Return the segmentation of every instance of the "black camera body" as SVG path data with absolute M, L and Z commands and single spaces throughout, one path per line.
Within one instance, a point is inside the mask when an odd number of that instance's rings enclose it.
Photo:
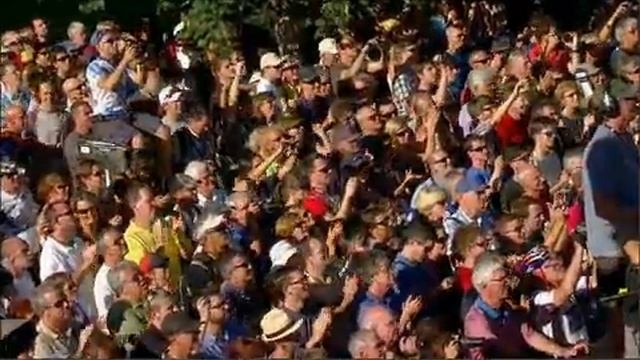
M 97 162 L 105 169 L 109 172 L 110 178 L 114 175 L 122 174 L 127 170 L 128 164 L 128 148 L 115 144 L 107 142 L 91 140 L 84 140 L 79 142 L 78 146 L 78 150 L 81 158 L 91 159 Z

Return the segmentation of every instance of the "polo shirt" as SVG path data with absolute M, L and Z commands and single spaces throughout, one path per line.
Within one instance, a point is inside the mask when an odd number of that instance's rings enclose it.
M 34 359 L 47 359 L 56 358 L 63 359 L 70 358 L 75 355 L 78 347 L 78 338 L 77 334 L 74 334 L 70 328 L 65 334 L 58 334 L 40 322 L 37 327 L 38 334 L 35 339 L 33 355 Z
M 81 257 L 82 247 L 81 243 L 78 239 L 74 239 L 71 243 L 67 245 L 63 244 L 51 237 L 47 237 L 43 244 L 40 256 L 40 280 L 43 281 L 51 275 L 55 273 L 62 272 L 71 274 L 76 271 L 81 264 L 82 260 Z

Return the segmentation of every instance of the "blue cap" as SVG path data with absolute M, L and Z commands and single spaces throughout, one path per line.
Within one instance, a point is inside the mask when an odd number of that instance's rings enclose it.
M 466 172 L 463 178 L 456 184 L 455 191 L 460 194 L 471 192 L 477 192 L 486 189 L 486 184 L 478 178 L 470 176 L 471 174 L 468 172 Z

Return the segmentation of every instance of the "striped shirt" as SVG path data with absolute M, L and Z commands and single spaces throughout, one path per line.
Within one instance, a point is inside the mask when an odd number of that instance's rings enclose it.
M 101 58 L 97 58 L 88 65 L 86 72 L 87 81 L 90 91 L 95 113 L 111 118 L 123 117 L 127 115 L 126 103 L 128 98 L 136 92 L 136 86 L 126 73 L 122 75 L 121 79 L 113 91 L 105 89 L 99 86 L 99 82 L 113 73 L 117 69 L 108 61 Z

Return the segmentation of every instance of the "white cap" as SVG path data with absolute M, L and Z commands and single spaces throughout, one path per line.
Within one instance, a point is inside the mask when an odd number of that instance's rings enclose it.
M 269 252 L 269 256 L 273 267 L 286 265 L 288 260 L 297 253 L 297 249 L 289 243 L 282 240 L 273 245 Z
M 337 44 L 335 39 L 331 38 L 326 38 L 322 40 L 321 40 L 318 46 L 318 50 L 320 54 L 328 53 L 331 54 L 338 54 L 338 49 Z
M 280 57 L 276 54 L 272 52 L 270 52 L 263 55 L 262 56 L 260 60 L 260 69 L 263 70 L 268 67 L 273 67 L 281 65 L 282 61 Z
M 176 102 L 180 100 L 184 92 L 180 89 L 171 85 L 169 85 L 161 90 L 159 94 L 159 101 L 161 106 L 165 105 L 172 102 Z

